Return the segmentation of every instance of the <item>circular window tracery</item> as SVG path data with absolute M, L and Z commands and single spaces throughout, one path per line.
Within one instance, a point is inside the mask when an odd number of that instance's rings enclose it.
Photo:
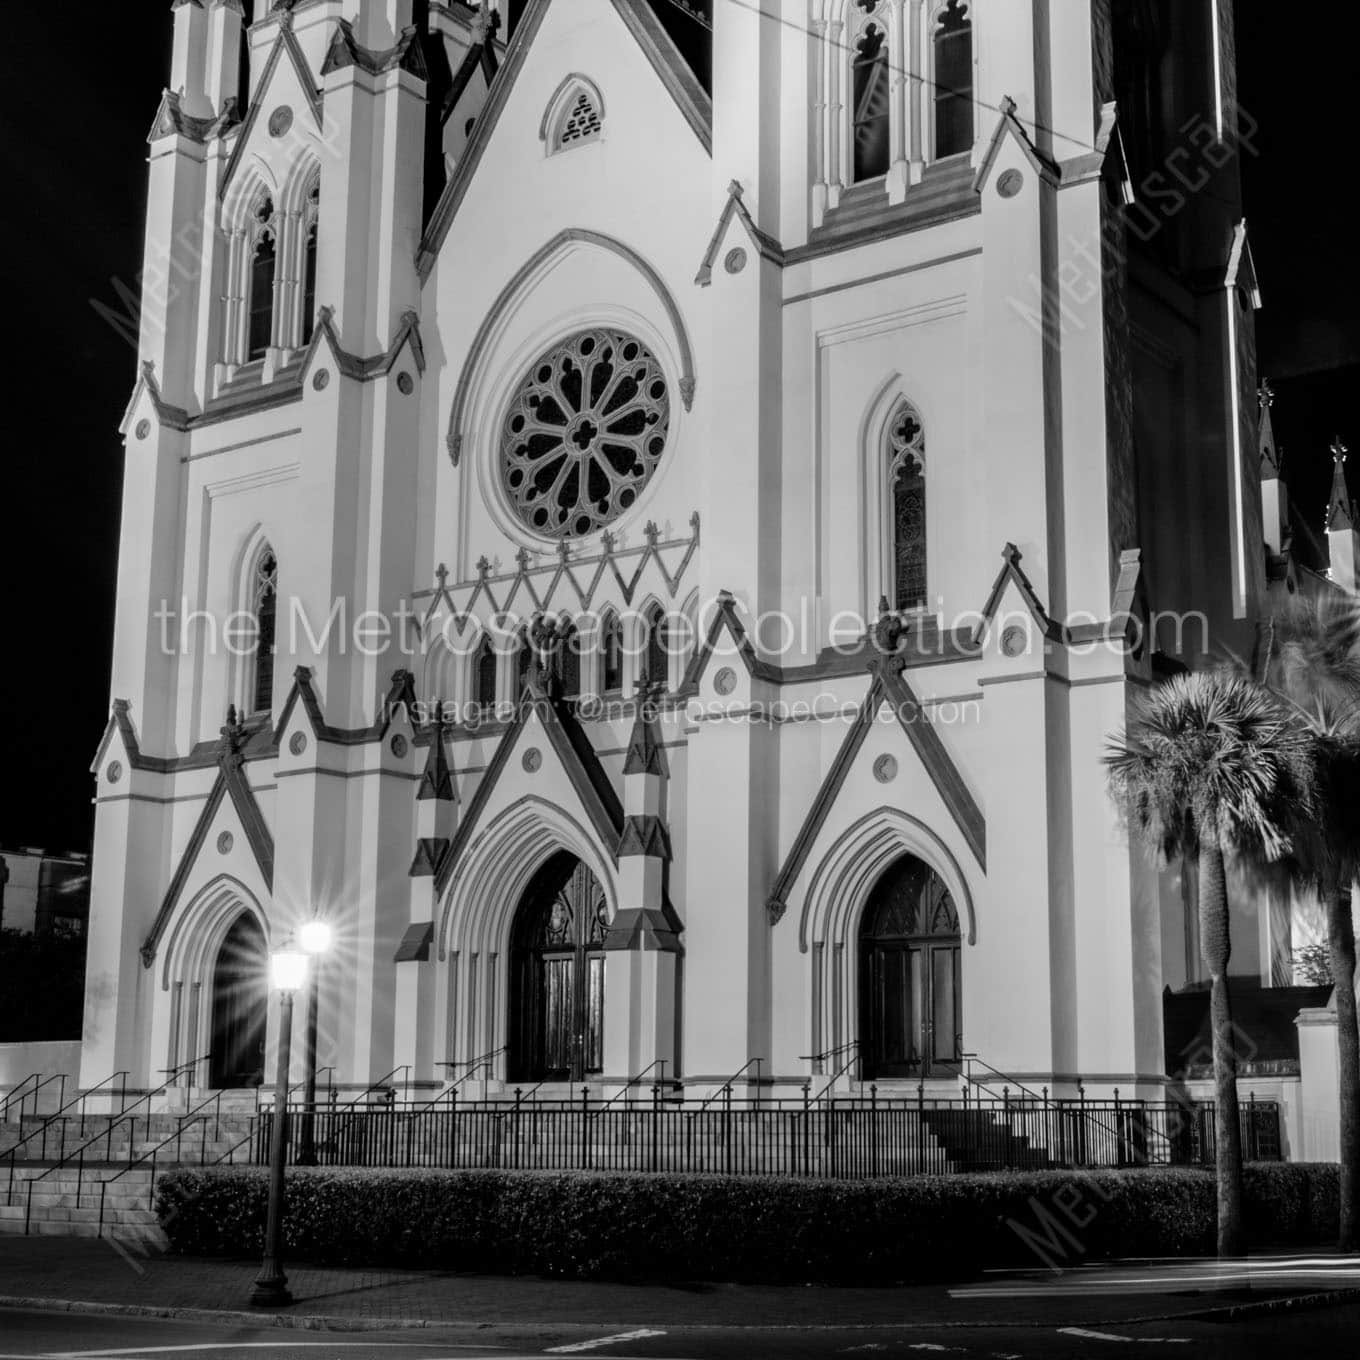
M 501 479 L 516 516 L 535 533 L 557 538 L 582 536 L 605 526 L 632 507 L 656 470 L 666 446 L 670 419 L 670 393 L 660 364 L 640 340 L 618 329 L 594 328 L 579 333 L 543 355 L 532 366 L 513 397 L 504 423 L 501 452 Z

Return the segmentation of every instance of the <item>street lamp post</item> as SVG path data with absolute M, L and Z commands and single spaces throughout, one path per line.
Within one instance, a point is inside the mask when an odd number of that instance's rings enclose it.
M 251 1295 L 252 1306 L 275 1307 L 291 1304 L 292 1298 L 282 1266 L 282 1230 L 284 1209 L 287 1112 L 294 994 L 305 983 L 308 970 L 308 956 L 288 942 L 271 956 L 271 980 L 280 997 L 280 1022 L 271 1146 L 269 1193 L 264 1258 Z
M 315 918 L 300 927 L 298 939 L 302 949 L 313 960 L 309 972 L 305 1043 L 303 1110 L 297 1165 L 314 1167 L 317 1163 L 315 1140 L 316 1083 L 319 979 L 322 956 L 329 950 L 332 940 L 332 930 L 327 922 Z

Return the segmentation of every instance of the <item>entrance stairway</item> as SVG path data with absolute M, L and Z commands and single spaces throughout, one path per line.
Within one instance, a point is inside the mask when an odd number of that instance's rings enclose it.
M 248 1112 L 182 1116 L 169 1114 L 63 1116 L 55 1119 L 29 1116 L 0 1125 L 0 1234 L 96 1236 L 154 1247 L 166 1244 L 154 1210 L 155 1180 L 170 1167 L 209 1165 L 247 1154 L 252 1121 Z

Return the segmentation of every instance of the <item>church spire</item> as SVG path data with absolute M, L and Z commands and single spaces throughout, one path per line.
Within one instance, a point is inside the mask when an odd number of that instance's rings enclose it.
M 1280 476 L 1283 468 L 1283 457 L 1275 439 L 1271 414 L 1274 398 L 1274 393 L 1268 379 L 1263 379 L 1258 389 L 1259 423 L 1258 447 L 1261 458 L 1261 473 L 1263 480 L 1271 475 Z
M 1271 411 L 1275 396 L 1267 378 L 1258 388 L 1259 421 L 1258 444 L 1260 460 L 1263 535 L 1270 555 L 1278 559 L 1285 553 L 1291 534 L 1288 491 L 1283 475 L 1283 455 L 1275 440 Z
M 1349 450 L 1338 435 L 1331 447 L 1334 464 L 1334 472 L 1331 496 L 1327 519 L 1328 532 L 1353 530 L 1356 526 L 1357 515 L 1355 503 L 1350 499 L 1344 469 Z

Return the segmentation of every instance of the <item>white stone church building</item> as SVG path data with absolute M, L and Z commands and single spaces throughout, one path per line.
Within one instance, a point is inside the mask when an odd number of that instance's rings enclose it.
M 126 467 L 110 721 L 94 765 L 97 808 L 82 1086 L 124 1069 L 137 1087 L 248 1088 L 273 1078 L 265 953 L 317 916 L 336 932 L 321 972 L 318 1064 L 351 1093 L 385 1077 L 427 1092 L 476 1067 L 481 1090 L 615 1088 L 645 1072 L 705 1095 L 731 1074 L 781 1092 L 836 1074 L 844 1089 L 955 1089 L 964 1053 L 1036 1087 L 1163 1098 L 1163 994 L 1201 976 L 1179 880 L 1132 850 L 1105 791 L 1102 752 L 1153 678 L 1249 643 L 1284 556 L 1277 484 L 1264 500 L 1252 327 L 1260 299 L 1240 197 L 1232 5 L 984 0 L 501 0 L 174 0 L 173 69 L 151 132 L 140 371 L 125 419 Z M 1244 924 L 1237 962 L 1269 979 L 1279 934 L 1269 914 Z

